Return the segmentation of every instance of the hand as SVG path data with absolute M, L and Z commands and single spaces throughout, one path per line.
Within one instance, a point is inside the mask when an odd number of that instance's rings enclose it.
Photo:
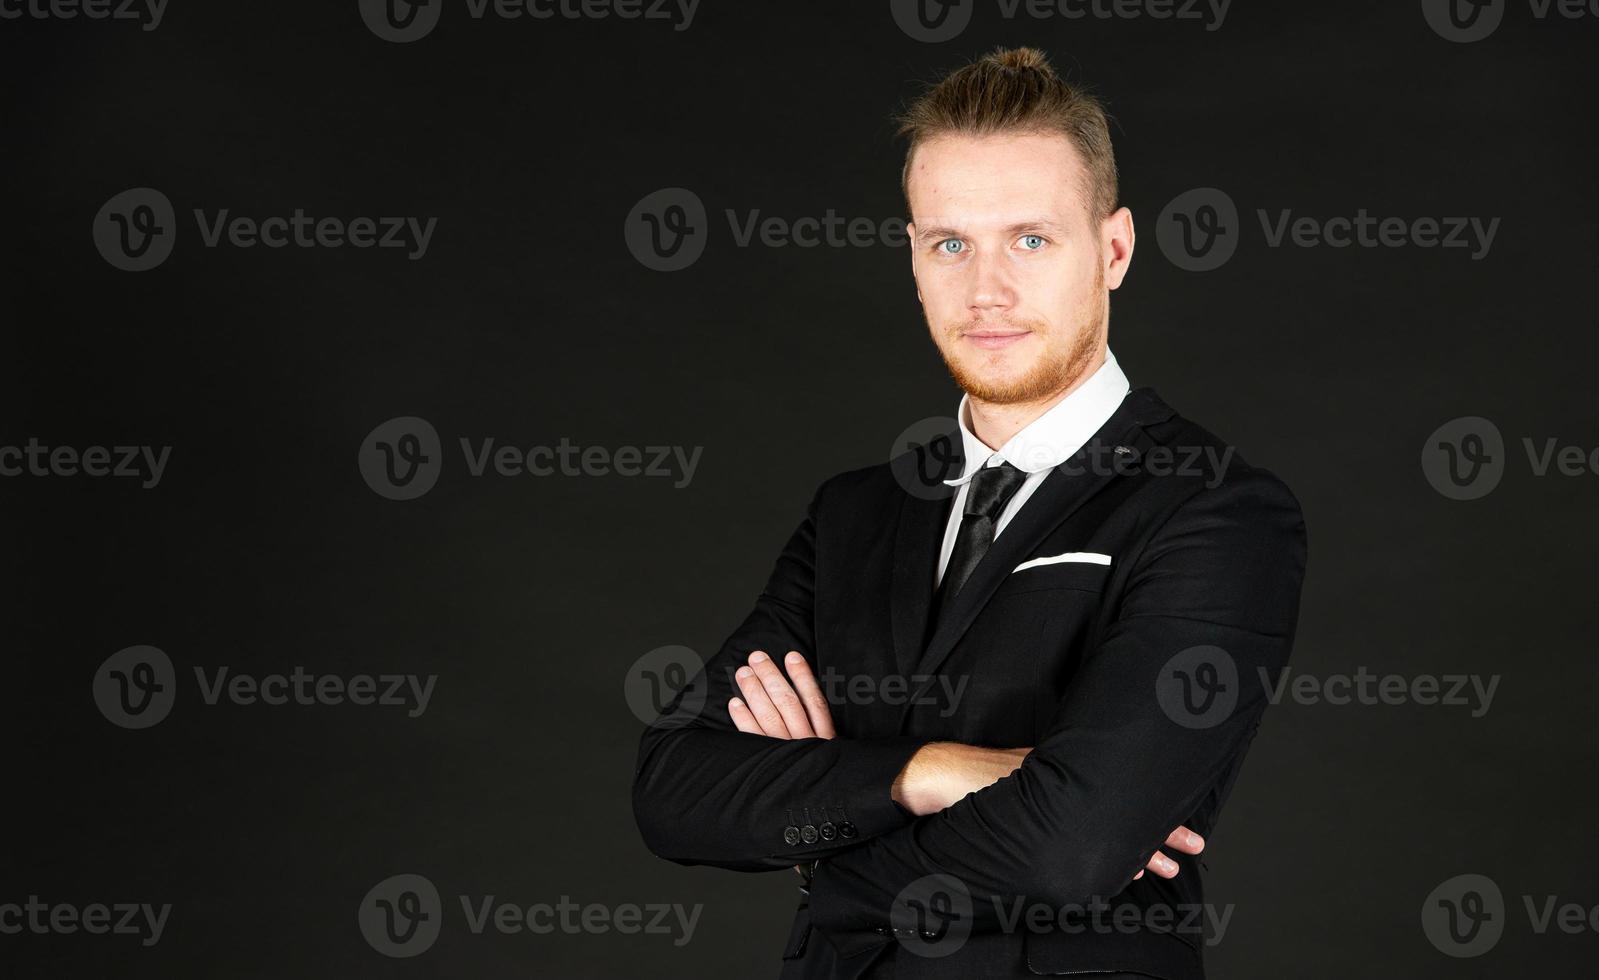
M 1201 836 L 1180 825 L 1166 838 L 1165 845 L 1186 854 L 1197 855 L 1203 850 L 1205 843 Z M 1153 872 L 1158 876 L 1169 879 L 1175 877 L 1179 871 L 1177 863 L 1158 850 L 1146 865 L 1146 869 Z M 1136 880 L 1144 875 L 1145 870 L 1139 870 L 1132 878 Z
M 734 697 L 728 703 L 729 714 L 739 731 L 783 739 L 815 737 L 830 739 L 835 735 L 829 707 L 806 660 L 796 651 L 790 651 L 785 659 L 789 675 L 795 681 L 792 687 L 764 651 L 753 651 L 747 665 L 736 670 L 735 678 L 745 699 Z M 803 865 L 795 865 L 794 869 L 803 878 L 808 877 Z
M 744 698 L 731 697 L 726 708 L 738 731 L 782 739 L 816 738 L 833 739 L 835 732 L 829 706 L 810 667 L 802 655 L 790 650 L 785 659 L 788 679 L 764 651 L 753 651 L 746 666 L 737 669 L 735 679 Z

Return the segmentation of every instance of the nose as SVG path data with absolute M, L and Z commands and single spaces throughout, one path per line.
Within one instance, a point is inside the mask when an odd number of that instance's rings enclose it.
M 970 267 L 971 277 L 968 305 L 971 312 L 1002 311 L 1010 308 L 1015 302 L 1015 291 L 1009 268 L 1002 257 L 981 253 L 973 257 Z

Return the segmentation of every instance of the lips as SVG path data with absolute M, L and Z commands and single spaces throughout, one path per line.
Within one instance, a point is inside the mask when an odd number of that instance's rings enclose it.
M 1002 349 L 1017 343 L 1028 335 L 1030 331 L 1022 330 L 992 329 L 982 329 L 966 332 L 962 337 L 980 349 L 991 350 Z

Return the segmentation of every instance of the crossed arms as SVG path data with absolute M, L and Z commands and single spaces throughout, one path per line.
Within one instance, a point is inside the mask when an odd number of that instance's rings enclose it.
M 1304 530 L 1297 503 L 1276 478 L 1252 470 L 1188 497 L 1127 561 L 1131 563 L 1115 619 L 1086 654 L 1059 703 L 1052 727 L 1031 751 L 979 749 L 906 736 L 822 738 L 809 714 L 797 735 L 768 693 L 775 719 L 736 673 L 754 650 L 814 650 L 817 515 L 827 509 L 825 484 L 777 562 L 755 609 L 666 716 L 644 734 L 634 791 L 635 814 L 647 846 L 668 860 L 751 871 L 777 869 L 820 858 L 810 894 L 811 925 L 831 933 L 868 932 L 886 920 L 896 894 L 930 873 L 954 875 L 970 890 L 976 928 L 998 928 L 991 911 L 1018 898 L 1062 907 L 1116 894 L 1155 859 L 1162 843 L 1189 854 L 1193 845 L 1169 842 L 1192 814 L 1215 810 L 1261 720 L 1269 684 L 1287 663 L 1304 566 Z M 1236 669 L 1236 701 L 1226 715 L 1205 727 L 1182 727 L 1157 702 L 1158 677 L 1174 655 L 1198 645 L 1222 648 Z M 855 834 L 791 845 L 782 833 L 804 811 L 821 815 L 850 822 Z
M 783 660 L 788 677 L 764 651 L 752 651 L 747 664 L 734 673 L 742 697 L 731 697 L 726 708 L 738 731 L 777 739 L 835 738 L 830 707 L 808 663 L 798 651 L 790 651 Z M 996 749 L 951 742 L 929 742 L 914 753 L 892 785 L 891 799 L 915 816 L 924 816 L 941 810 L 1015 772 L 1031 749 Z M 1202 851 L 1205 841 L 1196 833 L 1180 825 L 1165 839 L 1164 845 L 1194 856 Z M 1148 870 L 1168 879 L 1177 876 L 1180 865 L 1158 850 L 1132 877 L 1136 880 Z

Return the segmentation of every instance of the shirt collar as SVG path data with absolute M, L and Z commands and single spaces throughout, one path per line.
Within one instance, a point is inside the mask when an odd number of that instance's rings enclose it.
M 1030 475 L 1059 466 L 1076 452 L 1108 421 L 1130 390 L 1129 382 L 1112 352 L 1107 348 L 1105 362 L 1081 385 L 1065 398 L 1022 429 L 997 450 L 992 450 L 972 433 L 968 413 L 968 397 L 963 395 L 957 412 L 964 452 L 963 472 L 958 478 L 943 481 L 949 486 L 959 486 L 968 482 L 980 468 L 1008 462 Z

